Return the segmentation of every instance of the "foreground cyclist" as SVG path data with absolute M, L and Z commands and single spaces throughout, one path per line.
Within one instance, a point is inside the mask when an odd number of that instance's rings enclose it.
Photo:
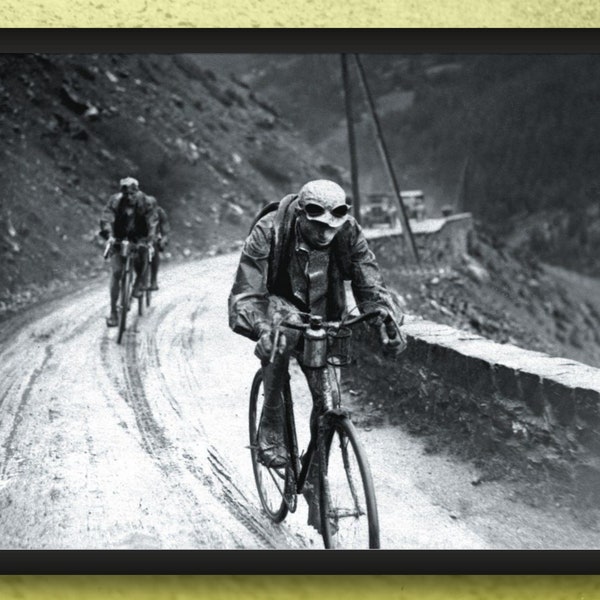
M 370 250 L 360 227 L 349 213 L 345 193 L 339 185 L 329 180 L 315 180 L 304 185 L 298 194 L 287 196 L 255 223 L 243 248 L 234 284 L 229 299 L 229 326 L 236 332 L 257 342 L 255 353 L 262 363 L 265 395 L 258 442 L 260 459 L 266 466 L 279 467 L 286 465 L 287 453 L 284 442 L 280 395 L 286 380 L 290 355 L 299 359 L 297 348 L 300 338 L 299 333 L 288 330 L 278 338 L 278 346 L 272 360 L 274 320 L 283 314 L 287 320 L 300 319 L 299 312 L 317 315 L 329 321 L 341 320 L 346 310 L 344 280 L 350 280 L 357 305 L 380 309 L 381 318 L 377 323 L 382 344 L 389 351 L 400 353 L 407 344 L 393 323 L 402 321 L 389 292 L 385 287 L 374 255 Z M 298 360 L 307 380 L 313 399 L 311 427 L 315 427 L 322 404 L 322 395 L 310 369 L 303 366 Z M 312 487 L 308 484 L 309 524 L 318 527 L 318 504 L 311 495 Z
M 148 264 L 148 248 L 155 240 L 158 221 L 157 207 L 156 199 L 140 191 L 138 181 L 130 176 L 120 180 L 120 192 L 111 196 L 103 211 L 100 221 L 100 235 L 116 246 L 123 240 L 127 240 L 133 243 L 139 244 L 134 263 L 136 275 L 132 293 L 132 297 L 141 297 Z M 112 271 L 110 287 L 110 315 L 107 320 L 107 327 L 116 327 L 118 323 L 117 303 L 119 294 L 120 281 L 125 260 L 118 251 L 111 251 L 111 265 Z

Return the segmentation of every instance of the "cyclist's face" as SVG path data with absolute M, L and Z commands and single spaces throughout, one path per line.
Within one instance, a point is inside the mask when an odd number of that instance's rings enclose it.
M 129 198 L 133 196 L 137 191 L 137 187 L 133 184 L 128 184 L 130 185 L 126 185 L 122 186 L 121 190 L 124 196 Z
M 314 248 L 324 248 L 330 245 L 339 230 L 339 227 L 334 227 L 322 222 L 308 219 L 305 213 L 301 213 L 299 216 L 299 225 L 303 236 L 310 245 Z

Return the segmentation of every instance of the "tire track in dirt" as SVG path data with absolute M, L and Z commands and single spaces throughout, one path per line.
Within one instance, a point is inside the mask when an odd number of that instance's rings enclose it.
M 13 418 L 13 422 L 7 438 L 3 445 L 5 452 L 2 461 L 2 466 L 0 470 L 0 476 L 4 479 L 6 475 L 9 463 L 14 454 L 13 442 L 16 436 L 17 430 L 22 420 L 22 413 L 24 408 L 30 399 L 34 385 L 43 372 L 45 367 L 52 357 L 53 353 L 53 349 L 52 345 L 47 345 L 44 350 L 44 357 L 39 367 L 35 368 L 31 374 L 22 394 Z
M 144 448 L 150 454 L 155 455 L 162 450 L 167 448 L 171 445 L 165 434 L 164 430 L 155 419 L 149 404 L 140 372 L 141 366 L 137 359 L 136 342 L 134 336 L 129 336 L 125 341 L 125 360 L 122 364 L 122 372 L 130 404 L 133 410 L 138 428 L 142 438 Z
M 248 529 L 261 539 L 268 547 L 273 549 L 281 547 L 281 541 L 287 546 L 291 540 L 285 536 L 281 528 L 276 528 L 277 537 L 280 538 L 279 543 L 274 538 L 274 528 L 269 529 L 266 517 L 258 508 L 254 508 L 253 504 L 240 487 L 236 485 L 230 474 L 232 470 L 222 458 L 214 447 L 208 447 L 208 457 L 213 473 L 221 484 L 222 497 L 231 513 L 236 519 L 244 523 Z
M 123 383 L 119 378 L 117 374 L 118 370 L 114 364 L 111 364 L 111 356 L 110 349 L 111 345 L 117 343 L 109 336 L 108 329 L 100 339 L 100 360 L 105 373 L 114 388 L 128 405 L 127 391 Z
M 106 332 L 100 343 L 101 363 L 111 383 L 132 410 L 144 451 L 153 458 L 155 463 L 168 479 L 168 486 L 176 493 L 185 495 L 192 507 L 196 507 L 199 513 L 202 509 L 197 496 L 192 488 L 185 484 L 182 469 L 208 489 L 213 497 L 244 527 L 256 537 L 262 547 L 275 548 L 274 532 L 266 530 L 260 522 L 265 519 L 259 514 L 245 514 L 244 510 L 228 490 L 224 490 L 223 485 L 189 455 L 183 455 L 183 464 L 168 436 L 153 414 L 147 394 L 143 376 L 144 369 L 152 369 L 159 382 L 160 389 L 154 391 L 162 398 L 166 398 L 174 414 L 180 419 L 181 413 L 178 403 L 170 389 L 162 369 L 157 339 L 159 328 L 172 311 L 178 306 L 176 302 L 163 307 L 153 318 L 156 322 L 152 332 L 145 335 L 136 333 L 138 322 L 137 316 L 131 323 L 129 334 L 124 339 L 124 357 L 119 370 L 115 375 L 110 338 Z M 191 531 L 199 546 L 206 546 L 207 541 L 200 532 Z M 191 348 L 193 337 L 188 335 L 174 341 L 182 341 Z M 203 442 L 207 444 L 205 432 L 196 426 L 195 431 L 202 435 Z M 182 380 L 187 380 L 188 373 L 182 372 Z M 194 522 L 194 515 L 190 514 L 190 521 Z M 239 547 L 245 547 L 240 540 Z
M 196 514 L 201 514 L 201 504 L 194 491 L 182 483 L 182 474 L 181 461 L 176 459 L 173 455 L 174 448 L 165 433 L 154 417 L 146 395 L 137 354 L 137 335 L 132 335 L 137 329 L 137 316 L 129 326 L 128 335 L 123 339 L 124 345 L 117 345 L 106 331 L 100 342 L 101 365 L 111 384 L 131 410 L 140 436 L 140 444 L 144 452 L 153 459 L 154 463 L 164 476 L 166 484 L 176 497 L 183 494 L 191 506 L 187 519 L 191 524 L 190 533 L 197 547 L 207 547 L 210 541 L 203 532 L 194 525 Z M 111 352 L 113 344 L 116 352 L 121 351 L 120 369 L 116 363 L 115 352 Z M 162 311 L 166 313 L 173 308 L 167 306 Z
M 157 335 L 165 319 L 168 315 L 175 307 L 176 303 L 173 302 L 166 305 L 158 313 L 155 317 L 155 335 L 147 335 L 148 353 L 147 357 L 149 369 L 154 369 L 160 381 L 161 388 L 172 409 L 178 417 L 181 417 L 181 408 L 178 401 L 172 393 L 168 385 L 165 377 L 158 347 Z
M 166 322 L 164 315 L 161 320 L 161 326 L 167 327 L 171 337 L 161 341 L 158 351 L 169 349 L 169 359 L 172 372 L 177 374 L 177 386 L 186 397 L 199 399 L 195 408 L 200 418 L 194 424 L 194 428 L 206 447 L 204 451 L 207 461 L 196 462 L 190 455 L 184 455 L 186 468 L 207 487 L 236 520 L 241 523 L 268 548 L 298 547 L 298 539 L 284 526 L 273 525 L 262 512 L 260 505 L 249 499 L 244 487 L 236 483 L 240 478 L 234 465 L 223 458 L 216 446 L 211 442 L 205 428 L 207 422 L 202 406 L 211 406 L 211 401 L 206 396 L 207 391 L 215 382 L 200 380 L 202 358 L 197 355 L 197 351 L 203 352 L 212 341 L 204 336 L 212 329 L 211 303 L 202 295 L 191 307 L 181 302 L 177 303 L 178 313 L 170 315 L 173 322 Z M 202 315 L 206 319 L 200 327 L 196 326 Z M 162 377 L 162 385 L 169 387 L 168 379 Z M 171 393 L 167 390 L 162 390 L 159 395 Z M 157 328 L 157 336 L 160 336 L 160 328 Z M 182 332 L 181 323 L 186 323 Z
M 273 528 L 260 511 L 256 509 L 230 475 L 232 468 L 220 456 L 216 448 L 209 443 L 206 433 L 201 424 L 195 424 L 195 430 L 207 445 L 206 451 L 210 470 L 210 474 L 188 454 L 184 453 L 185 467 L 189 473 L 211 491 L 214 497 L 222 503 L 236 520 L 241 523 L 268 548 L 272 548 L 289 546 L 290 540 L 278 529 Z M 202 336 L 195 333 L 192 326 L 189 331 L 177 333 L 172 340 L 186 360 L 178 360 L 177 356 L 171 357 L 178 362 L 179 384 L 186 387 L 191 395 L 198 394 L 199 383 L 194 372 L 190 367 L 190 359 L 194 346 Z M 160 353 L 155 340 L 157 335 L 149 335 L 147 365 L 160 365 Z M 162 370 L 159 377 L 160 396 L 174 399 Z M 155 332 L 158 331 L 175 304 L 169 310 L 160 315 Z M 192 324 L 204 308 L 200 305 L 192 313 L 191 318 Z M 177 403 L 177 413 L 180 417 L 179 407 Z
M 76 326 L 65 336 L 61 338 L 61 343 L 67 343 L 71 341 L 76 337 L 86 332 L 89 328 L 92 323 L 97 320 L 104 309 L 100 307 L 86 318 L 80 323 Z
M 0 407 L 3 405 L 5 400 L 18 384 L 19 380 L 15 371 L 13 371 L 3 379 L 3 384 L 4 390 L 0 398 Z
M 158 457 L 159 453 L 171 445 L 164 431 L 154 417 L 146 395 L 144 382 L 141 373 L 142 366 L 138 358 L 137 346 L 139 341 L 136 334 L 139 317 L 136 316 L 131 323 L 123 339 L 123 344 L 119 345 L 105 332 L 100 341 L 100 356 L 102 366 L 111 384 L 131 409 L 136 422 L 137 428 L 141 436 L 141 445 L 148 454 Z M 156 373 L 164 380 L 158 356 L 157 344 L 155 335 L 147 336 L 149 356 L 157 367 Z M 179 415 L 176 401 L 173 397 L 165 383 L 163 392 L 170 398 L 170 403 L 175 413 Z M 158 317 L 158 323 L 162 321 L 175 304 L 164 306 Z M 120 361 L 114 356 L 117 352 L 122 352 Z M 115 352 L 110 351 L 113 344 Z M 114 364 L 118 361 L 119 365 Z M 149 367 L 154 365 L 145 365 Z

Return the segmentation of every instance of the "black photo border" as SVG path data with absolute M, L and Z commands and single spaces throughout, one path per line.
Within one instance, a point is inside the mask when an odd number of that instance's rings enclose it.
M 278 550 L 0 550 L 0 575 L 251 575 L 336 575 L 340 574 L 381 575 L 600 575 L 600 538 L 598 550 L 378 550 L 374 551 Z M 89 28 L 73 29 L 63 28 L 41 29 L 0 29 L 0 53 L 36 53 L 79 54 L 106 53 L 148 53 L 313 54 L 350 52 L 381 54 L 600 54 L 600 29 L 532 28 L 506 29 L 421 29 L 417 28 L 371 29 L 270 29 L 266 28 L 246 29 Z
M 600 570 L 600 550 L 311 550 L 2 550 L 0 554 L 0 575 L 597 575 Z
M 532 28 L 507 29 L 493 28 L 479 29 L 421 28 L 293 28 L 255 28 L 251 29 L 227 28 L 184 28 L 178 29 L 162 28 L 12 28 L 0 29 L 0 53 L 222 53 L 243 54 L 262 53 L 285 54 L 354 52 L 380 54 L 390 53 L 407 54 L 470 54 L 576 53 L 587 54 L 600 53 L 600 29 L 556 28 L 552 29 Z

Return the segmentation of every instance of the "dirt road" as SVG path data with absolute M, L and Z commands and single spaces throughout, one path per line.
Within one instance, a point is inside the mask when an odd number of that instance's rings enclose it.
M 323 543 L 314 530 L 306 525 L 305 503 L 280 526 L 271 525 L 261 512 L 254 485 L 247 445 L 247 402 L 251 380 L 257 366 L 252 343 L 231 333 L 227 326 L 226 301 L 237 257 L 224 256 L 165 269 L 150 311 L 140 319 L 134 315 L 122 346 L 115 343 L 116 330 L 105 327 L 108 294 L 105 286 L 97 285 L 1 324 L 0 329 L 0 546 L 5 549 L 126 548 L 136 549 L 241 548 L 321 548 Z M 509 489 L 497 484 L 470 485 L 478 477 L 472 468 L 440 455 L 426 455 L 421 442 L 394 427 L 360 431 L 373 465 L 381 516 L 384 548 L 522 548 L 594 547 L 596 536 L 573 521 L 567 513 L 548 513 L 516 503 Z M 309 402 L 302 382 L 296 377 L 295 396 L 299 421 L 306 423 Z

